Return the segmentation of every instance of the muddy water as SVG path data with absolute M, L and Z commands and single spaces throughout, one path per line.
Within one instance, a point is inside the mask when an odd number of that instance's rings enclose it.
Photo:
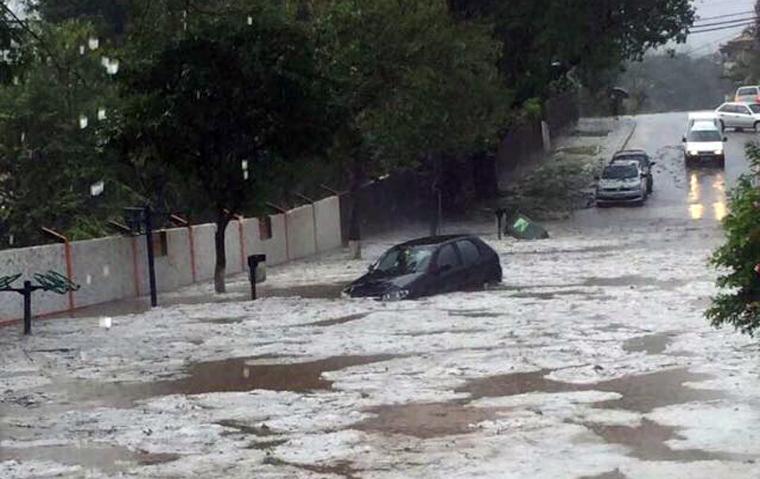
M 691 373 L 686 369 L 672 369 L 646 374 L 629 376 L 591 384 L 577 384 L 553 380 L 546 377 L 551 371 L 543 370 L 526 373 L 517 373 L 474 379 L 455 391 L 470 393 L 474 399 L 486 397 L 502 397 L 535 392 L 548 393 L 555 393 L 592 390 L 619 393 L 622 397 L 618 399 L 595 403 L 599 407 L 631 410 L 644 413 L 659 407 L 695 401 L 716 399 L 724 396 L 716 391 L 692 389 L 683 385 L 687 382 L 698 382 L 711 378 L 707 375 Z
M 351 428 L 369 432 L 381 432 L 387 434 L 399 434 L 421 438 L 430 438 L 451 435 L 464 434 L 472 431 L 471 425 L 481 422 L 494 417 L 495 409 L 468 407 L 462 404 L 450 403 L 413 403 L 409 404 L 382 406 L 366 410 L 376 416 L 352 426 Z
M 304 327 L 324 327 L 342 324 L 362 319 L 366 317 L 371 313 L 366 312 L 364 313 L 359 313 L 325 320 L 309 323 L 305 323 L 297 326 Z
M 627 352 L 644 352 L 650 355 L 662 354 L 667 348 L 671 341 L 670 334 L 662 333 L 631 338 L 623 343 L 623 350 Z
M 86 444 L 82 445 L 54 446 L 19 448 L 0 448 L 0 462 L 9 460 L 24 461 L 49 461 L 72 466 L 80 466 L 85 469 L 98 469 L 104 472 L 116 472 L 123 469 L 125 465 L 149 465 L 170 462 L 181 457 L 175 454 L 153 454 L 142 451 L 133 451 L 124 447 L 106 445 Z
M 597 475 L 589 476 L 584 476 L 578 479 L 629 479 L 624 474 L 619 471 L 619 468 L 614 470 L 605 472 Z
M 353 463 L 346 461 L 341 461 L 331 464 L 304 464 L 285 461 L 269 455 L 264 461 L 265 464 L 280 466 L 289 466 L 323 476 L 336 476 L 348 479 L 357 479 L 361 476 L 357 475 L 359 471 L 354 468 Z
M 198 363 L 190 366 L 186 372 L 187 376 L 181 379 L 143 383 L 105 384 L 77 387 L 78 393 L 88 400 L 95 397 L 96 401 L 115 407 L 129 407 L 134 401 L 159 396 L 175 394 L 200 394 L 220 392 L 241 392 L 259 389 L 278 391 L 306 392 L 316 390 L 329 390 L 332 386 L 332 382 L 323 378 L 321 373 L 392 359 L 394 355 L 372 355 L 370 356 L 338 356 L 314 361 L 286 364 L 251 364 L 252 361 L 258 361 L 265 357 L 234 358 L 216 361 Z
M 647 419 L 642 419 L 641 424 L 635 427 L 619 425 L 604 425 L 592 423 L 584 423 L 583 425 L 610 444 L 619 444 L 627 447 L 630 456 L 643 460 L 652 461 L 671 461 L 688 462 L 714 460 L 736 460 L 747 459 L 743 456 L 695 449 L 672 449 L 666 442 L 676 439 L 683 439 L 676 433 L 677 428 L 662 425 Z
M 257 290 L 261 297 L 297 297 L 313 299 L 333 299 L 340 298 L 342 291 L 345 287 L 347 283 L 329 283 L 325 284 L 314 284 L 297 286 L 283 287 L 280 288 L 276 287 L 262 286 Z

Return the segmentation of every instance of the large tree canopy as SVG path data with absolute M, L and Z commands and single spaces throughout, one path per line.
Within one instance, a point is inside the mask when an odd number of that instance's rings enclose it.
M 503 43 L 500 67 L 507 83 L 516 89 L 518 100 L 545 95 L 550 84 L 572 68 L 588 83 L 593 83 L 595 73 L 618 65 L 625 60 L 638 59 L 649 49 L 663 45 L 671 41 L 685 41 L 687 29 L 694 22 L 694 11 L 690 0 L 596 0 L 576 1 L 554 0 L 448 0 L 451 10 L 462 19 L 478 18 L 494 23 L 498 37 Z

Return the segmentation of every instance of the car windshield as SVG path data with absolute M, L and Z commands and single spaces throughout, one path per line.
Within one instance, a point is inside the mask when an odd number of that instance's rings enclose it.
M 638 176 L 638 170 L 635 165 L 628 164 L 626 165 L 612 165 L 607 167 L 604 171 L 602 177 L 605 179 L 620 179 L 633 178 Z
M 400 246 L 387 251 L 378 261 L 373 267 L 373 271 L 383 273 L 389 275 L 401 275 L 422 272 L 426 270 L 433 255 L 434 247 L 430 246 Z
M 748 106 L 752 112 L 753 113 L 760 113 L 760 104 L 749 104 Z
M 621 155 L 613 158 L 613 163 L 620 162 L 626 162 L 635 161 L 641 164 L 641 163 L 645 163 L 645 157 L 641 155 Z
M 720 142 L 721 138 L 720 133 L 716 130 L 693 130 L 688 133 L 687 140 L 691 142 Z

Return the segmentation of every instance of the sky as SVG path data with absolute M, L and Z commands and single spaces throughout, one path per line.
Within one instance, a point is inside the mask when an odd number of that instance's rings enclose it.
M 681 45 L 676 48 L 680 51 L 692 53 L 696 55 L 707 54 L 717 51 L 721 44 L 739 35 L 744 27 L 735 27 L 729 29 L 697 34 L 693 34 L 689 36 L 685 45 Z M 753 11 L 756 0 L 695 0 L 694 3 L 698 17 L 707 18 L 743 12 Z M 728 20 L 748 17 L 753 14 L 749 14 L 744 16 L 728 18 Z M 705 22 L 718 22 L 727 18 L 723 18 Z

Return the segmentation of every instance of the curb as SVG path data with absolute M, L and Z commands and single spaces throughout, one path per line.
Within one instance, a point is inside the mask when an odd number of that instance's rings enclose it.
M 632 118 L 631 121 L 633 122 L 633 126 L 630 131 L 626 136 L 623 142 L 620 147 L 616 151 L 624 150 L 625 149 L 632 138 L 636 131 L 637 125 L 635 118 Z

